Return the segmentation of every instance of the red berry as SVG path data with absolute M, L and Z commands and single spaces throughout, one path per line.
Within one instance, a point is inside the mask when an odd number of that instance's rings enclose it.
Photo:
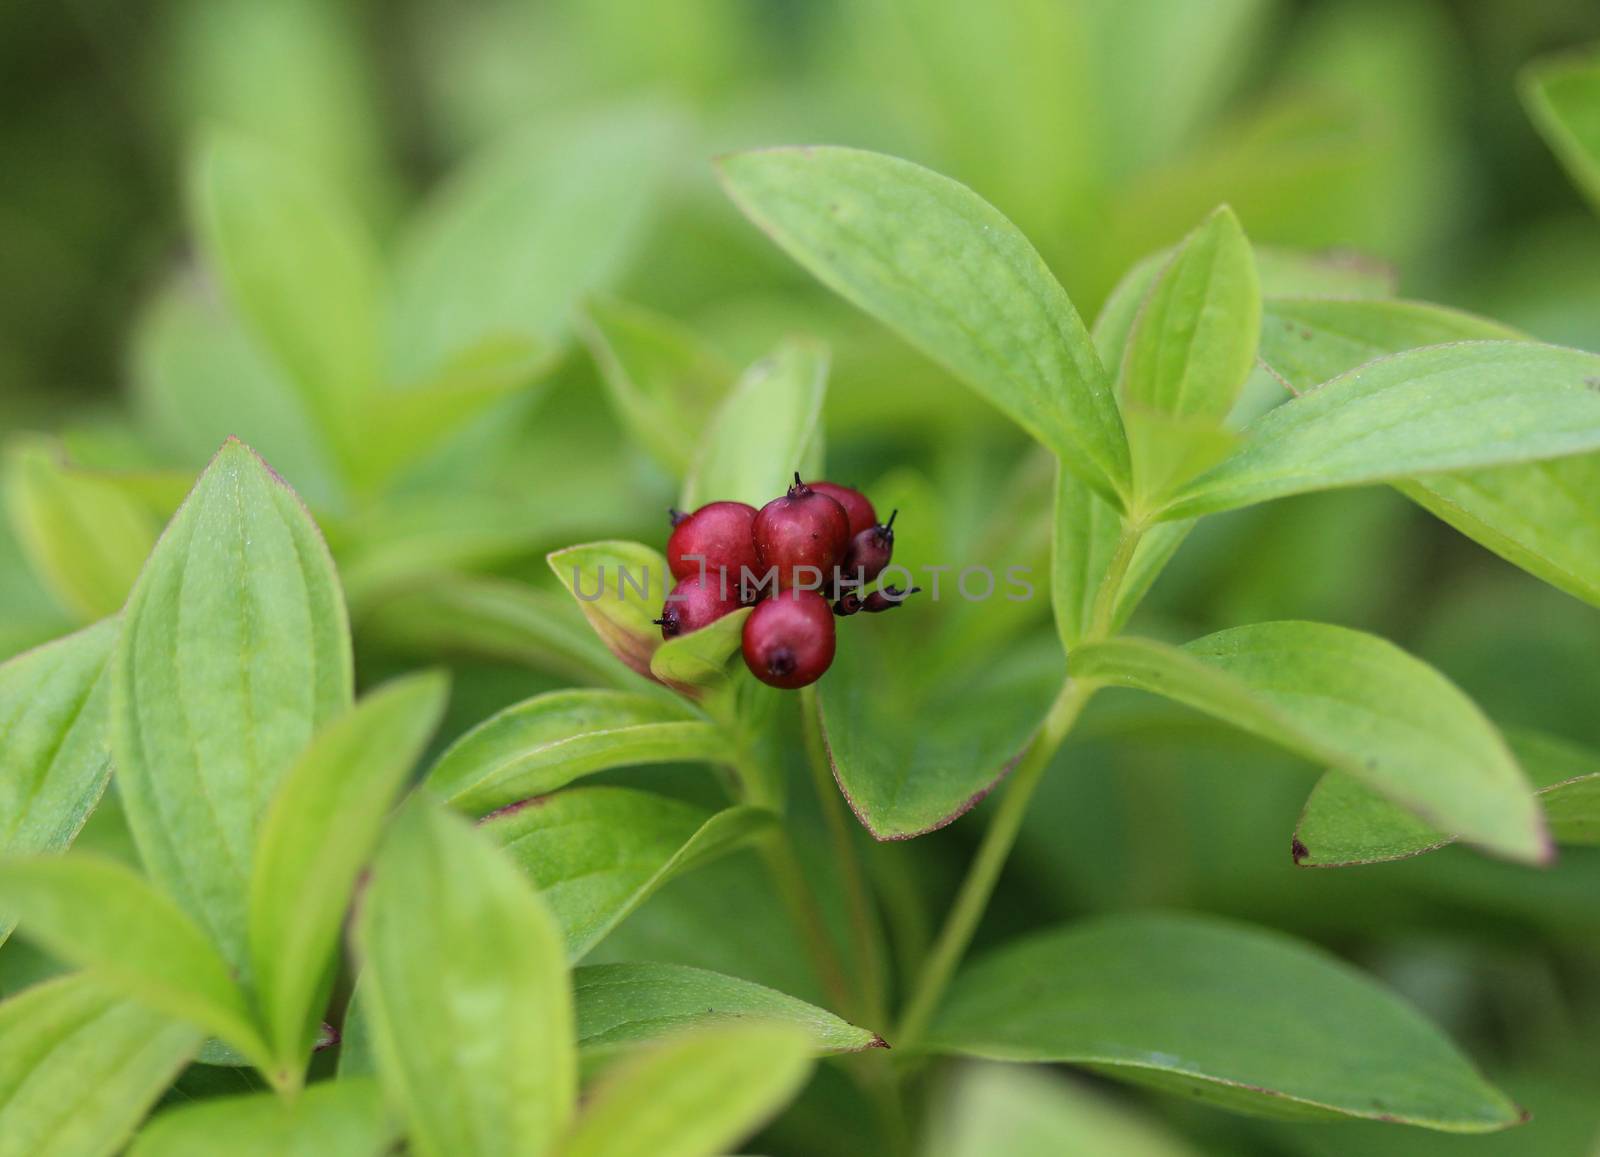
M 654 621 L 661 626 L 662 636 L 668 639 L 698 630 L 741 606 L 736 580 L 729 580 L 725 586 L 714 574 L 702 579 L 697 575 L 681 580 L 671 591 L 664 606 L 661 618 Z
M 714 579 L 724 572 L 731 587 L 737 589 L 744 569 L 756 572 L 757 562 L 752 537 L 752 524 L 757 511 L 743 502 L 719 501 L 704 505 L 688 516 L 672 511 L 674 528 L 668 542 L 667 557 L 674 578 L 683 579 L 701 574 L 702 558 L 706 576 Z
M 795 590 L 783 592 L 758 604 L 743 627 L 742 650 L 749 669 L 760 681 L 776 687 L 793 689 L 813 683 L 827 671 L 834 658 L 836 638 L 832 612 L 826 600 L 814 591 Z
M 853 536 L 846 550 L 841 566 L 841 583 L 851 585 L 872 582 L 892 560 L 894 537 L 892 526 L 897 514 L 897 509 L 886 523 L 870 527 Z
M 849 542 L 849 518 L 843 507 L 834 499 L 809 487 L 797 475 L 786 495 L 766 504 L 754 518 L 752 539 L 761 573 L 776 567 L 780 588 L 824 582 L 842 558 Z M 796 573 L 799 567 L 813 568 L 814 572 Z
M 872 502 L 858 490 L 827 481 L 808 483 L 813 490 L 833 498 L 845 509 L 849 522 L 849 533 L 852 538 L 878 523 Z

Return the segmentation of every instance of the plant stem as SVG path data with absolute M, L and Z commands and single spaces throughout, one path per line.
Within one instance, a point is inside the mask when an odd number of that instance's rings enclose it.
M 1101 639 L 1110 634 L 1118 601 L 1129 569 L 1137 548 L 1143 536 L 1144 528 L 1140 523 L 1125 523 L 1096 594 L 1085 636 L 1086 640 Z
M 990 823 L 932 951 L 926 959 L 893 1041 L 898 1048 L 919 1042 L 977 928 L 1018 835 L 1031 798 L 1044 773 L 1096 686 L 1087 682 L 1069 677 L 1051 708 L 1040 731 L 1019 762 Z
M 759 844 L 773 880 L 793 920 L 831 1003 L 840 1010 L 849 1007 L 851 993 L 847 977 L 821 909 L 807 881 L 787 829 L 780 826 Z
M 859 1010 L 865 1024 L 877 1031 L 886 1026 L 887 1016 L 883 966 L 880 950 L 880 925 L 853 838 L 852 822 L 843 805 L 830 766 L 821 729 L 821 721 L 814 688 L 808 686 L 801 691 L 802 724 L 812 780 L 830 836 L 835 863 L 844 885 L 860 992 Z

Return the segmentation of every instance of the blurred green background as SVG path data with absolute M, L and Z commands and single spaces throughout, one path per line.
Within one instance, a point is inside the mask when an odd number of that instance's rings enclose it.
M 1017 432 L 936 370 L 818 288 L 742 220 L 717 188 L 710 159 L 735 147 L 825 140 L 895 152 L 960 178 L 1007 213 L 1036 243 L 1088 318 L 1131 262 L 1175 241 L 1219 200 L 1234 204 L 1254 242 L 1347 253 L 1352 278 L 1391 267 L 1403 294 L 1478 310 L 1549 340 L 1600 350 L 1600 224 L 1530 125 L 1517 97 L 1517 71 L 1533 58 L 1600 40 L 1600 8 L 1590 0 L 1002 0 L 703 0 L 444 3 L 77 0 L 0 5 L 0 425 L 8 522 L 0 528 L 0 656 L 112 611 L 175 498 L 227 433 L 250 440 L 306 497 L 329 533 L 350 593 L 366 677 L 445 651 L 460 657 L 456 725 L 575 673 L 570 654 L 421 624 L 405 600 L 451 574 L 544 583 L 542 552 L 590 536 L 660 538 L 673 465 L 636 444 L 614 418 L 576 311 L 597 290 L 670 318 L 741 366 L 793 331 L 820 335 L 835 351 L 828 415 L 831 474 L 845 481 L 898 480 L 927 500 L 903 518 L 937 518 L 946 551 L 1042 567 L 1050 484 Z M 1317 770 L 1142 699 L 1105 697 L 1050 777 L 982 938 L 1087 912 L 1148 904 L 1217 910 L 1314 937 L 1378 974 L 1432 1014 L 1537 1114 L 1533 1125 L 1498 1138 L 1462 1139 L 1362 1126 L 1283 1127 L 1151 1098 L 1144 1108 L 1219 1154 L 1593 1154 L 1600 1125 L 1600 857 L 1572 848 L 1549 873 L 1511 868 L 1453 850 L 1405 864 L 1341 871 L 1295 871 L 1287 836 Z M 1151 595 L 1140 629 L 1177 638 L 1262 618 L 1315 618 L 1380 632 L 1434 662 L 1497 719 L 1600 747 L 1600 617 L 1469 543 L 1385 489 L 1313 496 L 1207 521 Z M 285 155 L 353 213 L 389 272 L 387 372 L 397 393 L 479 338 L 512 335 L 538 353 L 516 388 L 373 475 L 347 470 L 268 348 L 237 322 L 196 237 L 195 148 L 220 129 Z M 607 946 L 727 964 L 702 914 L 740 885 L 737 863 L 674 887 Z M 850 1090 L 825 1078 L 767 1139 L 778 1152 L 870 1152 L 871 1138 L 840 1135 Z M 981 818 L 903 849 L 938 915 Z M 963 626 L 952 664 L 1051 630 L 1044 601 Z M 86 508 L 101 528 L 88 584 L 34 518 L 58 529 Z M 44 517 L 18 497 L 41 476 L 69 477 Z M 746 958 L 728 971 L 778 981 Z M 7 944 L 0 977 L 26 972 Z

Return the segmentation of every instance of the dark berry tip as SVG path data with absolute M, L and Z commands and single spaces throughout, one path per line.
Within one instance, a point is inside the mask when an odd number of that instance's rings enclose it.
M 883 529 L 886 531 L 891 531 L 896 518 L 898 514 L 898 510 L 896 507 L 891 513 L 890 517 L 883 525 Z
M 669 507 L 668 510 L 670 525 L 675 528 L 685 521 L 690 515 L 674 507 Z
M 768 671 L 772 676 L 780 678 L 786 677 L 794 671 L 796 666 L 796 660 L 792 651 L 787 648 L 780 648 L 773 651 L 768 660 Z

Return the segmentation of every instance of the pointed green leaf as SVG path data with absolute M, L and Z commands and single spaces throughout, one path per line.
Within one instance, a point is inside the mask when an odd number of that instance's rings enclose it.
M 1600 454 L 1586 454 L 1454 474 L 1442 474 L 1396 483 L 1400 491 L 1450 525 L 1522 568 L 1580 599 L 1600 606 L 1600 510 L 1585 497 L 1600 490 Z M 1292 389 L 1304 390 L 1373 359 L 1413 347 L 1454 341 L 1519 336 L 1502 325 L 1473 315 L 1419 303 L 1279 300 L 1269 303 L 1262 353 L 1269 365 Z
M 1280 297 L 1266 301 L 1261 337 L 1261 357 L 1295 393 L 1305 393 L 1368 362 L 1409 349 L 1465 341 L 1519 340 L 1525 336 L 1507 326 L 1472 314 L 1422 302 L 1403 300 L 1352 300 Z
M 102 796 L 111 772 L 107 714 L 108 684 L 102 675 L 118 630 L 109 620 L 0 664 L 0 854 L 24 854 L 59 851 L 71 844 Z M 12 925 L 0 907 L 0 944 L 6 939 Z
M 770 812 L 742 805 L 713 814 L 670 798 L 618 787 L 583 787 L 531 799 L 493 814 L 482 822 L 482 829 L 532 880 L 563 930 L 570 958 L 579 959 L 647 898 L 675 876 L 735 848 L 766 831 L 774 819 Z
M 964 1065 L 934 1098 L 925 1157 L 985 1157 L 997 1153 L 1023 1157 L 1200 1157 L 1179 1135 L 1165 1131 L 1154 1116 L 1141 1116 L 1134 1105 L 1122 1104 L 1081 1082 L 1068 1080 L 1035 1066 L 982 1063 Z
M 403 237 L 389 325 L 393 375 L 402 383 L 426 378 L 462 351 L 486 338 L 523 337 L 549 343 L 559 340 L 580 298 L 614 280 L 639 241 L 669 156 L 675 127 L 665 114 L 642 107 L 578 119 L 552 128 L 544 126 L 495 144 L 473 160 L 426 203 Z
M 198 1048 L 202 1034 L 195 1028 L 120 997 L 93 978 L 80 974 L 38 983 L 0 1005 L 0 1157 L 106 1157 L 120 1151 L 137 1124 Z
M 472 1153 L 541 1153 L 565 1128 L 574 1108 L 576 1077 L 572 1003 L 561 934 L 547 910 L 517 868 L 459 818 L 419 803 L 408 808 L 390 828 L 360 907 L 357 937 L 366 968 L 361 983 L 381 1079 L 392 1103 L 405 1112 L 411 1146 L 421 1157 L 451 1157 Z
M 298 167 L 293 159 L 238 134 L 214 134 L 198 153 L 190 180 L 194 221 L 210 262 L 224 284 L 240 318 L 287 373 L 335 446 L 346 449 L 358 435 L 358 402 L 378 381 L 378 316 L 380 277 L 376 255 L 360 221 L 335 193 Z
M 111 666 L 113 753 L 131 828 L 150 876 L 206 927 L 232 965 L 246 968 L 245 925 L 249 875 L 259 822 L 281 776 L 319 727 L 347 708 L 351 699 L 351 656 L 347 620 L 333 564 L 317 528 L 293 492 L 242 443 L 226 444 L 166 530 L 131 594 Z
M 1600 212 L 1600 55 L 1590 52 L 1543 60 L 1532 66 L 1523 77 L 1522 95 L 1529 114 L 1574 181 Z
M 953 822 L 983 799 L 1023 753 L 1061 684 L 1063 671 L 1057 648 L 1024 648 L 977 666 L 962 683 L 915 679 L 915 642 L 896 632 L 901 626 L 891 614 L 851 626 L 853 638 L 840 648 L 833 667 L 818 685 L 819 711 L 828 754 L 836 780 L 855 814 L 877 840 L 904 839 L 922 835 Z
M 363 434 L 351 451 L 349 467 L 354 484 L 372 489 L 378 487 L 420 459 L 502 399 L 546 375 L 555 359 L 553 348 L 529 337 L 489 338 L 465 349 L 429 380 L 407 387 L 377 392 L 362 419 Z
M 18 921 L 22 934 L 65 962 L 89 970 L 107 984 L 150 1007 L 211 1031 L 270 1073 L 266 1049 L 243 994 L 213 944 L 185 913 L 124 864 L 82 851 L 62 856 L 0 858 L 0 908 Z
M 663 683 L 692 687 L 718 682 L 726 676 L 728 662 L 741 649 L 743 628 L 754 608 L 741 608 L 698 630 L 665 640 L 651 658 L 651 674 Z
M 1119 386 L 1125 404 L 1176 417 L 1197 418 L 1220 424 L 1228 415 L 1254 364 L 1261 320 L 1260 290 L 1251 247 L 1235 214 L 1225 206 L 1215 211 L 1180 245 L 1144 301 L 1122 364 Z
M 729 392 L 735 381 L 735 370 L 688 329 L 637 306 L 608 298 L 590 300 L 580 319 L 580 332 L 598 366 L 613 411 L 633 439 L 675 475 L 686 475 L 690 466 L 692 450 L 706 426 L 714 404 Z
M 224 1152 L 231 1157 L 379 1157 L 392 1151 L 399 1132 L 389 1118 L 378 1083 L 369 1079 L 343 1079 L 312 1085 L 291 1103 L 269 1093 L 214 1098 L 164 1111 L 141 1130 L 129 1152 L 129 1157 L 213 1157 Z
M 578 1124 L 556 1151 L 563 1157 L 716 1157 L 754 1132 L 799 1092 L 810 1070 L 812 1043 L 809 1034 L 794 1025 L 754 1023 L 703 1029 L 649 1048 L 611 1072 L 594 1094 Z
M 1224 1108 L 1264 1116 L 1380 1119 L 1457 1133 L 1489 1132 L 1517 1124 L 1523 1115 L 1425 1018 L 1351 967 L 1286 936 L 1213 918 L 1172 914 L 1131 914 L 1103 917 L 1062 930 L 1035 934 L 983 957 L 959 975 L 930 1034 L 930 1048 L 998 1059 L 1083 1065 L 1108 1076 L 1196 1096 Z
M 1442 832 L 1396 806 L 1360 782 L 1335 770 L 1319 779 L 1300 817 L 1292 849 L 1296 864 L 1307 867 L 1339 867 L 1396 860 L 1435 850 L 1454 842 L 1454 837 Z M 1511 732 L 1506 737 L 1535 787 L 1554 841 L 1564 844 L 1600 845 L 1600 755 L 1539 734 Z
M 347 908 L 358 876 L 376 846 L 387 815 L 441 718 L 449 690 L 443 676 L 423 673 L 382 687 L 324 727 L 285 775 L 261 823 L 249 896 L 249 937 L 256 993 L 275 1058 L 287 1069 L 304 1064 L 314 1046 Z
M 1600 448 L 1600 356 L 1537 343 L 1484 341 L 1414 349 L 1368 363 L 1268 412 L 1249 426 L 1238 452 L 1188 485 L 1164 513 L 1167 518 L 1184 518 L 1240 507 L 1297 493 L 1559 457 Z
M 879 1035 L 849 1023 L 816 1006 L 765 986 L 703 969 L 668 963 L 621 963 L 580 967 L 573 972 L 579 1046 L 586 1059 L 607 1057 L 682 1030 L 741 1020 L 793 1023 L 808 1030 L 816 1053 L 846 1053 L 886 1046 Z
M 610 651 L 634 671 L 649 677 L 651 658 L 662 641 L 660 629 L 655 622 L 673 585 L 667 562 L 659 552 L 640 544 L 614 540 L 575 546 L 551 553 L 547 558 L 550 567 L 576 600 L 586 618 Z
M 845 148 L 809 147 L 747 152 L 724 158 L 720 167 L 725 186 L 739 207 L 789 254 L 831 288 L 877 318 L 961 378 L 1026 429 L 1097 490 L 1114 500 L 1129 489 L 1129 457 L 1108 378 L 1074 306 L 1037 253 L 1012 223 L 968 188 L 912 163 L 887 156 Z
M 313 506 L 336 504 L 342 489 L 332 462 L 331 446 L 301 394 L 207 287 L 194 281 L 183 281 L 166 288 L 137 321 L 132 350 L 133 399 L 146 439 L 180 462 L 202 467 L 227 437 L 237 436 L 256 448 Z
M 821 474 L 824 440 L 822 420 L 829 362 L 827 348 L 809 340 L 791 339 L 750 367 L 718 408 L 697 447 L 694 462 L 682 492 L 681 505 L 687 511 L 717 500 L 745 502 L 757 508 L 784 493 L 796 471 L 809 478 Z
M 442 754 L 429 773 L 428 785 L 457 809 L 477 815 L 555 790 L 579 778 L 608 768 L 652 763 L 710 761 L 726 756 L 727 742 L 721 730 L 667 696 L 604 690 L 573 690 L 546 693 L 507 708 L 466 733 Z
M 367 603 L 361 615 L 361 631 L 426 655 L 465 654 L 515 662 L 556 672 L 583 683 L 638 685 L 632 674 L 614 659 L 567 595 L 503 579 L 464 575 L 439 575 L 423 587 L 405 590 Z
M 1340 627 L 1306 622 L 1274 622 L 1226 630 L 1179 647 L 1129 637 L 1083 647 L 1073 655 L 1072 668 L 1078 677 L 1149 691 L 1185 704 L 1298 753 L 1348 773 L 1415 814 L 1497 854 L 1523 862 L 1543 862 L 1551 852 L 1540 811 L 1526 779 L 1504 740 L 1473 702 L 1433 668 L 1378 637 Z
M 4 495 L 11 523 L 34 569 L 64 609 L 87 622 L 119 611 L 134 579 L 154 543 L 157 529 L 151 514 L 112 483 L 69 466 L 63 449 L 50 439 L 21 436 L 6 446 L 3 476 Z

